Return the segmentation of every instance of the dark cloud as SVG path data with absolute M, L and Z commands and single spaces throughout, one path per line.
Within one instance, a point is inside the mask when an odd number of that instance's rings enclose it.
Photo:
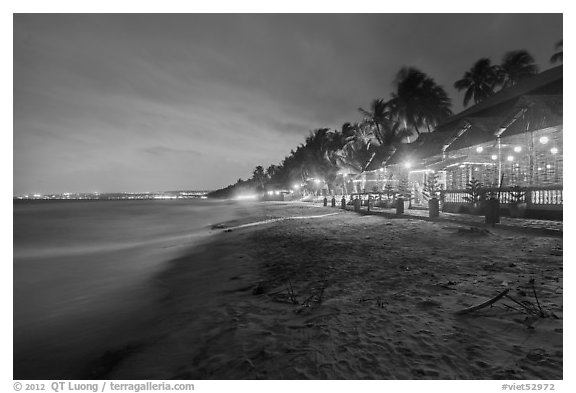
M 529 49 L 543 70 L 547 68 L 556 42 L 562 38 L 562 14 L 491 15 L 487 14 L 437 14 L 427 15 L 353 14 L 267 15 L 235 14 L 42 15 L 18 14 L 14 16 L 14 193 L 124 189 L 132 191 L 167 188 L 215 188 L 249 175 L 252 167 L 280 162 L 313 129 L 323 127 L 339 128 L 343 122 L 361 120 L 357 108 L 368 106 L 372 98 L 389 97 L 396 72 L 404 65 L 417 66 L 449 91 L 456 111 L 461 109 L 461 96 L 451 86 L 479 57 L 489 57 L 497 63 L 507 50 Z

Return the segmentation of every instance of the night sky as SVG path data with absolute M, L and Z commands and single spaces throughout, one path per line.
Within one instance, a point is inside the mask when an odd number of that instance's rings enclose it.
M 432 77 L 449 92 L 455 113 L 461 110 L 463 95 L 451 87 L 480 57 L 488 57 L 497 64 L 507 50 L 526 49 L 534 56 L 542 71 L 551 67 L 549 60 L 556 42 L 562 39 L 562 14 L 489 15 L 417 14 L 254 15 L 246 14 L 50 15 L 15 14 L 13 21 L 14 128 L 13 133 L 14 194 L 70 192 L 146 191 L 220 188 L 250 175 L 255 166 L 277 164 L 316 127 L 339 128 L 346 121 L 355 122 L 362 119 L 357 107 L 367 107 L 373 98 L 389 98 L 395 73 L 403 66 L 415 66 Z

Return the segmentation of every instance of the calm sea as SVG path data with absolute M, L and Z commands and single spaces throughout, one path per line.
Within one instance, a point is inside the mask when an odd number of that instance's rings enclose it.
M 150 283 L 154 273 L 166 266 L 166 262 L 176 257 L 208 233 L 212 224 L 238 218 L 240 211 L 234 203 L 199 200 L 161 200 L 155 201 L 62 201 L 14 202 L 13 250 L 14 320 L 14 378 L 23 379 L 45 378 L 49 379 L 82 377 L 84 372 L 80 365 L 87 358 L 103 351 L 103 341 L 112 343 L 120 325 L 137 317 L 139 307 L 144 307 L 154 296 L 155 287 Z

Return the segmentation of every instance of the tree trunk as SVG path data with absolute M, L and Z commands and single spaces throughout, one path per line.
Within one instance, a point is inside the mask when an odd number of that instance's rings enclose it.
M 413 125 L 416 132 L 419 137 L 421 133 L 420 132 L 416 124 L 414 123 Z

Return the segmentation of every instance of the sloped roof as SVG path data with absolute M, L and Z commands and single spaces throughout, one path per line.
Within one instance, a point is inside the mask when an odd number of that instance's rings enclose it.
M 406 161 L 416 161 L 441 154 L 444 146 L 456 137 L 465 125 L 465 121 L 460 121 L 452 127 L 446 127 L 444 130 L 421 134 L 415 142 L 408 144 L 401 145 L 401 148 L 397 149 L 395 153 L 384 163 L 387 165 L 394 165 Z
M 416 162 L 442 153 L 442 148 L 447 145 L 446 151 L 451 151 L 495 140 L 498 133 L 503 131 L 502 136 L 513 135 L 531 129 L 539 129 L 556 125 L 562 124 L 563 66 L 558 66 L 543 72 L 523 81 L 512 87 L 500 91 L 481 102 L 449 118 L 442 123 L 432 133 L 422 133 L 414 143 L 400 145 L 391 155 L 377 154 L 365 171 L 370 171 L 378 169 L 384 165 L 393 165 L 408 161 Z
M 487 142 L 495 139 L 495 133 L 499 130 L 501 125 L 505 118 L 503 117 L 486 117 L 482 118 L 478 117 L 468 117 L 463 120 L 470 124 L 470 128 L 464 133 L 447 148 L 446 151 L 451 151 Z
M 394 155 L 397 150 L 402 148 L 405 144 L 400 144 L 398 148 L 396 149 L 383 148 L 381 147 L 376 150 L 375 154 L 372 158 L 368 164 L 364 169 L 365 172 L 375 171 L 384 166 L 384 165 L 389 158 Z
M 515 107 L 516 111 L 523 110 L 521 116 L 504 131 L 501 136 L 509 136 L 524 132 L 555 126 L 563 124 L 563 99 L 562 95 L 524 95 L 518 100 Z
M 513 106 L 516 99 L 523 95 L 562 95 L 563 91 L 563 66 L 561 65 L 540 73 L 528 79 L 523 80 L 514 86 L 501 90 L 477 104 L 447 119 L 437 127 L 439 129 L 452 123 L 467 117 L 492 116 L 497 115 L 498 108 L 506 110 Z

